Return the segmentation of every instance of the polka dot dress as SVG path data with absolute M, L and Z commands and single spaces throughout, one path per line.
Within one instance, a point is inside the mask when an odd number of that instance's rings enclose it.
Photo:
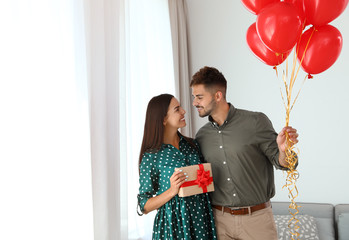
M 153 232 L 153 239 L 159 239 L 163 240 L 167 239 L 204 240 L 210 240 L 217 239 L 210 199 L 208 193 L 204 193 L 187 197 L 180 197 L 177 195 L 161 207 L 159 208 L 154 221 Z M 140 192 L 138 196 L 138 203 L 142 213 L 144 210 L 144 206 L 148 199 L 155 195 L 159 195 L 170 188 L 170 179 L 176 167 L 182 167 L 190 165 L 201 164 L 200 157 L 196 149 L 187 142 L 187 140 L 180 136 L 179 150 L 173 146 L 164 144 L 158 152 L 145 153 L 142 159 L 140 170 Z

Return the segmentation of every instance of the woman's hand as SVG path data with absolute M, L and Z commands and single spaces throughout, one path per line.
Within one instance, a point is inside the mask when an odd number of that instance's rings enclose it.
M 171 187 L 168 189 L 166 191 L 159 195 L 148 199 L 148 200 L 144 206 L 144 214 L 146 214 L 154 210 L 159 208 L 169 201 L 176 195 L 178 194 L 180 186 L 186 181 L 187 177 L 187 175 L 180 170 L 174 172 L 172 176 L 170 178 Z
M 173 196 L 177 195 L 179 191 L 180 186 L 185 182 L 188 176 L 180 170 L 177 171 L 176 170 L 170 178 L 170 181 L 171 185 L 170 189 L 169 189 L 172 195 Z

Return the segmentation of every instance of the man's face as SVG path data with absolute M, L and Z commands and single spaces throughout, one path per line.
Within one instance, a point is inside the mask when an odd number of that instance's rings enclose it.
M 210 92 L 206 91 L 204 85 L 201 84 L 192 86 L 193 104 L 197 109 L 200 117 L 205 117 L 212 114 L 216 107 L 216 102 L 214 96 L 215 95 Z

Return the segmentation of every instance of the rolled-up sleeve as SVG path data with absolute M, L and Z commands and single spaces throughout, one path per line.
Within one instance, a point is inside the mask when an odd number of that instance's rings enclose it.
M 140 184 L 138 198 L 138 205 L 142 213 L 144 213 L 144 207 L 149 198 L 153 197 L 156 193 L 158 189 L 158 186 L 157 181 L 158 177 L 155 170 L 156 165 L 155 164 L 156 159 L 154 154 L 149 153 L 145 153 L 143 156 L 140 167 L 140 173 L 139 182 Z

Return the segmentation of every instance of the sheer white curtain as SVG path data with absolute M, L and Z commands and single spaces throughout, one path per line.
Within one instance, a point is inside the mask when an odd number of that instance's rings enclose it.
M 155 211 L 147 215 L 140 217 L 136 214 L 137 198 L 139 184 L 138 167 L 138 160 L 143 132 L 146 108 L 149 100 L 154 96 L 163 93 L 169 93 L 175 95 L 175 86 L 173 64 L 173 60 L 168 5 L 167 1 L 161 0 L 130 0 L 128 8 L 129 12 L 127 41 L 128 39 L 127 70 L 129 73 L 126 78 L 124 97 L 126 106 L 122 115 L 125 116 L 125 125 L 121 127 L 127 148 L 125 148 L 124 158 L 127 164 L 128 207 L 129 239 L 151 239 L 151 236 Z
M 86 6 L 86 19 L 89 27 L 87 28 L 90 99 L 91 136 L 93 179 L 95 239 L 151 239 L 153 220 L 155 212 L 145 216 L 139 217 L 136 212 L 138 188 L 139 188 L 138 159 L 143 131 L 145 114 L 148 101 L 154 96 L 163 93 L 175 94 L 175 90 L 168 5 L 167 0 L 141 0 L 117 1 L 107 0 L 91 1 Z
M 31 239 L 44 240 L 48 239 L 59 240 L 93 239 L 90 150 L 85 56 L 83 10 L 83 1 L 57 0 L 13 0 L 9 1 L 0 1 L 0 27 L 1 31 L 0 46 L 0 192 L 0 239 L 13 240 Z
M 0 41 L 0 107 L 2 115 L 0 119 L 0 183 L 1 187 L 0 210 L 0 239 L 92 239 L 94 229 L 94 239 L 150 239 L 154 214 L 139 217 L 136 213 L 138 187 L 138 157 L 143 129 L 146 106 L 152 96 L 167 92 L 175 95 L 175 86 L 168 5 L 167 0 L 96 0 L 14 0 L 0 2 L 0 27 L 2 34 Z M 92 161 L 93 210 L 94 228 L 92 222 L 91 157 Z
M 122 225 L 125 219 L 120 212 L 122 204 L 121 199 L 121 188 L 120 175 L 122 172 L 120 168 L 120 127 L 119 110 L 122 103 L 119 97 L 119 82 L 122 81 L 119 77 L 120 68 L 119 65 L 120 44 L 123 37 L 122 30 L 119 26 L 122 22 L 123 14 L 123 1 L 103 0 L 97 1 L 91 0 L 85 2 L 85 18 L 86 26 L 87 57 L 90 111 L 91 145 L 92 173 L 94 225 L 94 232 L 95 240 L 104 240 L 127 239 L 127 230 Z
M 156 211 L 140 217 L 134 213 L 137 205 L 136 198 L 138 191 L 138 160 L 144 125 L 146 107 L 149 100 L 154 96 L 163 93 L 171 93 L 180 100 L 182 105 L 187 111 L 187 126 L 182 132 L 191 137 L 191 118 L 190 114 L 191 102 L 189 83 L 185 6 L 184 1 L 144 0 L 130 0 L 127 6 L 126 23 L 127 28 L 126 35 L 126 53 L 125 84 L 122 89 L 121 99 L 125 99 L 125 107 L 121 115 L 125 117 L 124 125 L 121 126 L 121 137 L 125 136 L 126 149 L 121 147 L 123 154 L 121 161 L 125 159 L 125 167 L 127 167 L 127 182 L 128 222 L 129 239 L 151 239 L 153 221 Z

